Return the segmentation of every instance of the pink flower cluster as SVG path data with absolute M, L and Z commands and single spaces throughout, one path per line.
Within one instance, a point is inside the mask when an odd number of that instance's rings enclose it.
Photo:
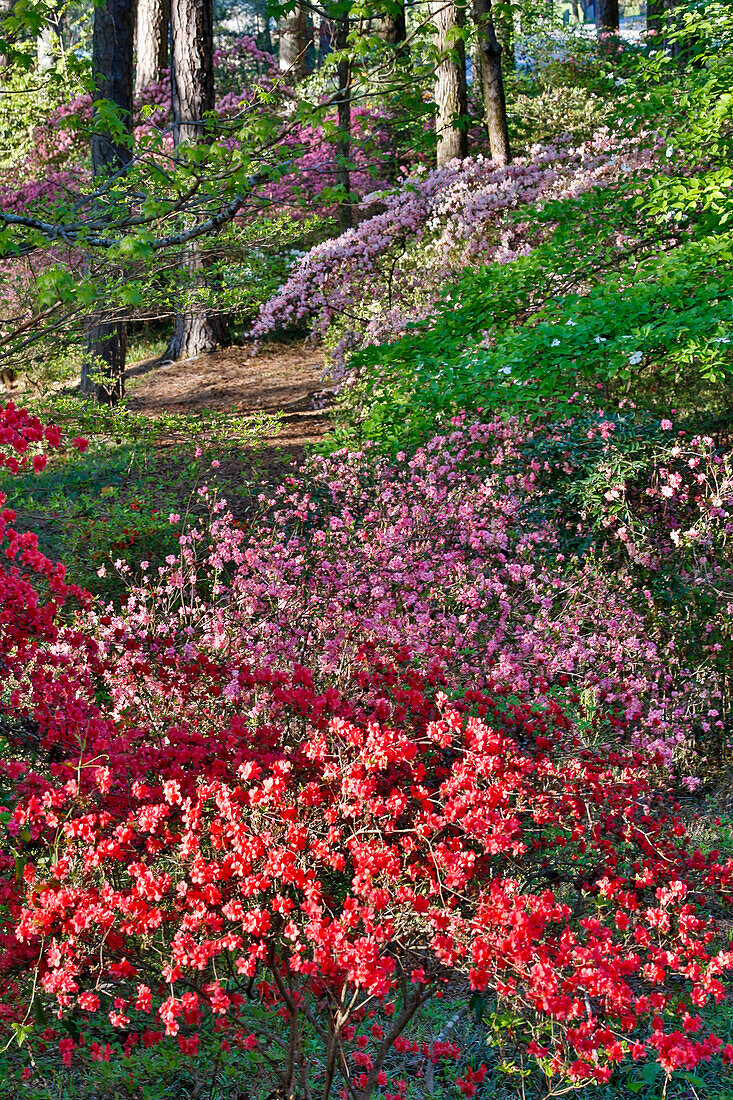
M 527 225 L 508 219 L 508 213 L 522 206 L 577 196 L 592 188 L 609 186 L 633 173 L 658 171 L 659 137 L 649 136 L 648 142 L 622 141 L 603 131 L 580 147 L 536 147 L 530 155 L 502 168 L 485 157 L 463 160 L 425 174 L 406 178 L 394 189 L 367 195 L 362 201 L 363 218 L 356 227 L 311 249 L 273 298 L 264 305 L 252 330 L 256 337 L 294 323 L 310 322 L 314 333 L 323 334 L 334 320 L 344 317 L 354 318 L 337 349 L 334 360 L 341 366 L 347 351 L 362 344 L 379 342 L 398 334 L 409 322 L 426 313 L 443 288 L 467 265 L 509 262 L 530 251 L 538 234 Z
M 226 697 L 238 699 L 237 670 L 242 660 L 289 665 L 307 660 L 323 688 L 341 687 L 365 646 L 385 660 L 398 658 L 441 678 L 452 694 L 469 684 L 488 690 L 499 687 L 541 701 L 558 696 L 580 702 L 593 723 L 599 714 L 634 738 L 661 754 L 668 766 L 689 753 L 696 736 L 720 720 L 715 701 L 725 673 L 718 658 L 722 620 L 692 660 L 667 629 L 643 578 L 665 568 L 679 573 L 684 563 L 673 533 L 682 524 L 691 540 L 697 524 L 712 525 L 724 540 L 732 492 L 714 480 L 718 466 L 709 446 L 694 440 L 679 462 L 695 479 L 671 498 L 665 487 L 637 491 L 613 481 L 615 437 L 599 423 L 609 468 L 603 523 L 615 566 L 609 574 L 589 555 L 582 563 L 560 552 L 561 529 L 556 519 L 535 520 L 552 466 L 526 453 L 547 429 L 513 421 L 470 424 L 458 417 L 450 434 L 391 464 L 367 451 L 313 459 L 305 474 L 263 504 L 274 516 L 242 531 L 220 501 L 210 529 L 195 528 L 182 536 L 181 553 L 156 580 L 148 576 L 106 630 L 95 620 L 91 626 L 98 638 L 113 640 L 117 631 L 162 631 L 195 653 L 212 651 L 232 664 Z M 126 660 L 121 654 L 111 692 L 119 707 L 156 688 L 156 675 L 119 677 Z M 568 449 L 556 466 L 571 474 L 575 460 Z M 722 568 L 703 556 L 696 567 L 716 571 L 719 586 Z M 550 430 L 557 444 L 570 423 Z M 170 617 L 159 619 L 165 606 L 173 608 Z

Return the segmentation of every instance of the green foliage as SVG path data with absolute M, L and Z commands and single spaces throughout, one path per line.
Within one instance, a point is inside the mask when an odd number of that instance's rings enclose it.
M 652 409 L 665 410 L 674 405 L 688 415 L 726 412 L 730 404 L 733 363 L 729 333 L 733 323 L 733 255 L 728 235 L 713 242 L 691 242 L 665 253 L 634 254 L 609 273 L 584 271 L 583 292 L 558 293 L 567 264 L 565 232 L 557 230 L 545 244 L 507 266 L 494 265 L 466 275 L 449 291 L 429 322 L 418 326 L 392 345 L 366 349 L 355 357 L 354 367 L 362 373 L 362 382 L 349 397 L 360 404 L 360 429 L 365 436 L 396 448 L 413 443 L 460 409 L 484 408 L 508 413 L 529 411 L 538 414 L 551 406 L 565 407 L 577 392 L 601 390 L 607 398 L 632 397 Z M 597 195 L 575 206 L 578 220 L 604 197 Z
M 76 398 L 57 397 L 37 403 L 38 413 L 60 424 L 67 439 L 77 435 L 88 438 L 91 446 L 82 454 L 70 447 L 54 456 L 40 475 L 0 479 L 9 506 L 18 513 L 17 527 L 36 531 L 42 549 L 54 559 L 64 561 L 70 578 L 103 596 L 117 596 L 125 589 L 116 562 L 147 560 L 154 569 L 176 548 L 178 537 L 187 520 L 201 510 L 197 489 L 212 473 L 212 462 L 226 462 L 234 485 L 225 476 L 216 478 L 235 505 L 250 493 L 248 479 L 242 483 L 242 471 L 252 464 L 263 435 L 277 432 L 279 418 L 264 414 L 246 418 L 226 413 L 172 414 L 150 417 L 129 411 L 124 403 L 111 408 Z

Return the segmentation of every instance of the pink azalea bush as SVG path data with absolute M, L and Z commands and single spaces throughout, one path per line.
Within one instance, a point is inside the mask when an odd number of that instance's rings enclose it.
M 96 637 L 114 647 L 117 633 L 157 631 L 180 640 L 192 657 L 210 651 L 231 664 L 231 680 L 223 693 L 236 701 L 240 661 L 309 664 L 323 690 L 343 687 L 365 647 L 384 660 L 398 660 L 439 678 L 452 696 L 468 685 L 485 690 L 500 688 L 543 703 L 556 696 L 581 706 L 592 722 L 602 713 L 606 736 L 618 722 L 634 741 L 661 754 L 669 767 L 690 757 L 697 737 L 723 725 L 718 701 L 728 648 L 722 645 L 732 604 L 721 599 L 692 648 L 682 644 L 680 626 L 663 621 L 664 591 L 654 597 L 655 577 L 680 576 L 694 593 L 727 584 L 727 556 L 714 557 L 730 530 L 731 485 L 728 460 L 714 454 L 710 440 L 693 440 L 650 455 L 651 482 L 638 485 L 618 473 L 619 455 L 611 420 L 597 419 L 588 431 L 588 445 L 602 443 L 596 465 L 602 485 L 595 511 L 581 504 L 574 514 L 537 515 L 552 480 L 578 474 L 578 456 L 561 445 L 574 421 L 550 429 L 553 458 L 541 457 L 546 426 L 523 425 L 517 420 L 472 424 L 459 416 L 448 435 L 435 438 L 409 458 L 401 453 L 393 464 L 367 450 L 312 459 L 303 480 L 296 479 L 262 506 L 271 517 L 242 530 L 219 501 L 211 527 L 194 527 L 181 537 L 181 554 L 158 578 L 145 574 L 123 611 L 91 622 Z M 119 677 L 108 687 L 117 706 L 124 706 L 142 691 L 156 693 L 156 669 L 143 676 Z M 604 570 L 593 552 L 574 552 L 593 521 L 599 525 L 602 550 L 614 565 Z M 120 653 L 115 668 L 136 668 L 134 650 Z
M 553 145 L 534 148 L 529 155 L 501 168 L 482 155 L 401 180 L 397 188 L 368 195 L 361 201 L 362 216 L 358 226 L 311 249 L 296 266 L 286 283 L 263 307 L 252 331 L 256 337 L 291 324 L 309 324 L 320 337 L 340 318 L 348 319 L 334 329 L 338 342 L 334 352 L 337 378 L 349 350 L 367 343 L 380 343 L 400 333 L 409 322 L 426 315 L 442 290 L 466 267 L 492 263 L 507 263 L 529 252 L 540 237 L 537 228 L 510 216 L 515 210 L 580 195 L 593 188 L 612 187 L 633 175 L 643 176 L 660 171 L 658 156 L 663 141 L 649 134 L 646 141 L 622 141 L 603 130 L 579 147 Z

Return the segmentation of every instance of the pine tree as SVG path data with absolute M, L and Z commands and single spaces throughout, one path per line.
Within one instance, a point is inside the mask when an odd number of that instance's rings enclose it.
M 128 131 L 132 130 L 132 104 L 133 39 L 135 7 L 129 0 L 106 0 L 105 4 L 95 7 L 92 52 L 92 64 L 95 87 L 95 101 L 111 101 L 118 109 L 120 116 Z M 127 343 L 125 322 L 99 311 L 90 318 L 86 338 L 86 353 L 83 361 L 81 385 L 84 392 L 93 393 L 100 402 L 114 404 L 124 396 L 124 375 Z M 117 139 L 111 132 L 93 131 L 91 142 L 92 171 L 95 180 L 100 182 L 124 172 L 132 158 L 131 142 Z M 101 367 L 102 378 L 95 377 Z
M 435 85 L 437 152 L 437 163 L 439 168 L 454 159 L 464 159 L 468 152 L 467 131 L 462 123 L 467 113 L 467 98 L 465 60 L 465 45 L 462 32 L 465 25 L 465 7 L 454 0 L 432 0 L 431 7 L 435 31 L 434 40 L 438 57 L 435 76 Z
M 171 0 L 171 78 L 175 145 L 177 149 L 207 141 L 207 116 L 214 108 L 213 34 L 213 0 Z M 166 359 L 192 358 L 229 342 L 228 326 L 225 317 L 202 306 L 198 292 L 202 286 L 202 258 L 198 243 L 192 243 L 186 251 L 185 267 L 188 277 L 188 303 L 175 319 L 173 337 L 166 353 Z

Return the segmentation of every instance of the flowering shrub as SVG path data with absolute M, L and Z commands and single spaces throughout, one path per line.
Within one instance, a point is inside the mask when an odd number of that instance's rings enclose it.
M 716 543 L 726 538 L 730 492 L 716 485 L 717 463 L 708 443 L 692 443 L 692 451 L 664 457 L 663 443 L 634 469 L 621 473 L 635 430 L 623 421 L 578 415 L 578 423 L 533 426 L 514 421 L 477 424 L 456 420 L 451 433 L 392 463 L 369 452 L 345 452 L 310 462 L 306 481 L 285 486 L 269 505 L 275 517 L 242 531 L 220 503 L 210 530 L 192 528 L 162 577 L 150 578 L 132 594 L 125 612 L 91 628 L 113 645 L 116 631 L 157 632 L 180 639 L 194 653 L 211 650 L 231 663 L 233 677 L 226 694 L 237 699 L 236 669 L 241 661 L 289 666 L 307 661 L 322 688 L 342 687 L 365 643 L 384 660 L 402 659 L 441 678 L 452 695 L 465 686 L 509 688 L 542 701 L 577 693 L 587 707 L 618 714 L 629 734 L 661 751 L 669 765 L 683 758 L 707 725 L 722 721 L 718 701 L 728 649 L 725 602 L 713 618 L 706 602 L 691 623 L 692 651 L 670 628 L 670 597 L 689 617 L 700 591 L 696 561 L 671 539 L 672 531 L 712 521 Z M 120 707 L 142 694 L 174 713 L 186 702 L 171 685 L 160 696 L 155 668 L 142 675 L 134 651 L 120 655 L 111 694 Z M 670 496 L 656 489 L 655 463 L 674 470 L 684 488 Z M 611 568 L 600 567 L 588 541 L 596 524 Z M 670 575 L 678 586 L 676 597 L 664 585 Z M 721 557 L 719 583 L 728 566 Z M 642 479 L 651 468 L 652 485 Z
M 504 695 L 469 692 L 457 710 L 420 680 L 362 670 L 380 696 L 382 719 L 351 720 L 351 702 L 334 691 L 319 696 L 307 671 L 240 668 L 238 703 L 220 704 L 231 671 L 218 662 L 170 650 L 160 679 L 182 686 L 198 719 L 153 723 L 145 707 L 89 721 L 82 748 L 43 777 L 14 762 L 3 765 L 17 799 L 7 825 L 11 837 L 26 836 L 23 868 L 14 933 L 22 948 L 5 976 L 14 997 L 5 1014 L 23 1028 L 18 963 L 36 962 L 36 995 L 77 1027 L 57 1042 L 66 1065 L 173 1038 L 184 1055 L 197 1052 L 203 1020 L 213 1017 L 219 1040 L 257 1054 L 271 1082 L 284 1089 L 298 1079 L 328 1095 L 335 1079 L 349 1080 L 356 1096 L 368 1098 L 379 1086 L 402 1091 L 388 1071 L 393 1051 L 421 1048 L 402 1036 L 419 1007 L 459 973 L 473 991 L 489 991 L 526 1013 L 530 1049 L 549 1073 L 604 1082 L 622 1057 L 657 1058 L 665 1069 L 690 1068 L 721 1050 L 721 1039 L 702 1032 L 697 1010 L 724 995 L 722 980 L 733 961 L 706 910 L 729 900 L 733 865 L 692 850 L 676 817 L 650 783 L 646 756 L 585 749 L 560 708 L 509 704 Z M 85 1037 L 99 1015 L 121 1038 L 108 1050 Z M 436 1061 L 456 1054 L 449 1043 L 425 1053 Z M 50 864 L 33 856 L 53 851 Z
M 272 503 L 273 529 L 238 530 L 219 502 L 209 532 L 192 528 L 157 576 L 138 586 L 121 612 L 91 607 L 64 627 L 15 568 L 2 574 L 4 587 L 41 612 L 19 617 L 12 599 L 1 606 L 6 756 L 0 765 L 3 793 L 1 1021 L 20 1040 L 30 1077 L 50 1048 L 70 1068 L 169 1041 L 185 1057 L 212 1043 L 241 1051 L 259 1088 L 331 1091 L 347 1082 L 355 1097 L 404 1092 L 403 1055 L 449 1070 L 459 1052 L 453 1041 L 425 1045 L 411 1028 L 426 1001 L 459 984 L 522 1014 L 528 1048 L 547 1075 L 607 1082 L 620 1059 L 655 1059 L 667 1073 L 719 1055 L 723 1040 L 704 1030 L 698 1010 L 722 998 L 733 955 L 718 924 L 733 891 L 733 862 L 694 850 L 659 777 L 669 736 L 682 727 L 694 685 L 649 638 L 625 583 L 579 564 L 577 578 L 563 571 L 557 531 L 530 513 L 549 470 L 529 456 L 536 429 L 500 422 L 471 425 L 458 421 L 451 433 L 392 466 L 361 453 L 313 461 L 308 493 L 292 483 Z M 641 518 L 647 533 L 670 507 L 669 554 L 680 551 L 680 517 L 700 513 L 684 538 L 700 547 L 730 500 L 728 468 L 696 440 L 669 457 Z M 10 407 L 4 409 L 4 462 L 14 469 L 36 444 L 58 445 L 57 431 Z M 622 548 L 642 544 L 642 534 L 622 535 L 619 505 L 634 499 L 631 486 L 610 495 L 607 525 Z M 44 561 L 26 558 L 65 600 L 72 593 Z M 653 754 L 623 747 L 646 730 L 663 733 Z M 455 1084 L 469 1096 L 486 1071 L 473 1066 Z M 606 446 L 616 431 L 603 419 L 588 443 Z M 715 501 L 707 493 L 718 470 Z
M 536 146 L 529 155 L 501 168 L 481 156 L 403 180 L 398 188 L 365 196 L 361 203 L 365 212 L 376 205 L 377 211 L 337 238 L 318 245 L 305 255 L 280 291 L 263 306 L 252 332 L 257 336 L 288 324 L 310 321 L 314 333 L 322 334 L 342 315 L 352 319 L 336 351 L 336 363 L 342 365 L 344 354 L 360 344 L 387 341 L 418 316 L 425 316 L 442 291 L 463 268 L 490 263 L 505 264 L 530 252 L 541 236 L 528 218 L 525 222 L 507 216 L 514 208 L 578 196 L 592 189 L 613 185 L 633 173 L 647 174 L 657 168 L 658 136 L 646 144 L 619 141 L 602 130 L 581 146 Z

